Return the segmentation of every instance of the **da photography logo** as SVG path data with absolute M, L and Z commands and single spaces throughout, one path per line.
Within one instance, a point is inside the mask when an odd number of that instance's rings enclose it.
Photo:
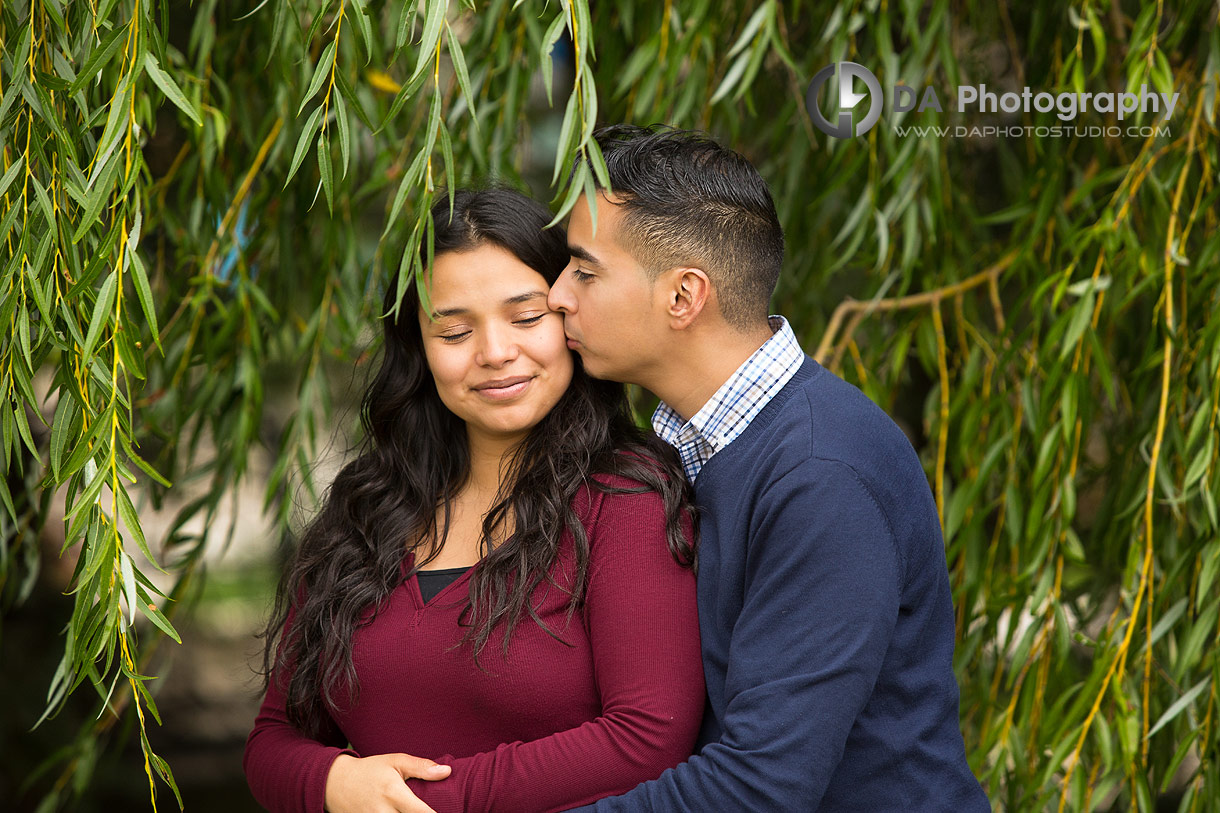
M 889 111 L 894 117 L 893 130 L 898 136 L 973 137 L 1132 137 L 1171 136 L 1169 123 L 1180 97 L 1178 90 L 1150 90 L 1146 83 L 1130 91 L 1051 92 L 1028 87 L 1001 93 L 989 90 L 985 84 L 956 86 L 949 112 L 956 115 L 953 124 L 922 118 L 929 113 L 941 114 L 947 112 L 933 85 L 917 88 L 900 82 L 884 89 L 873 71 L 855 62 L 835 62 L 816 72 L 806 90 L 806 107 L 814 125 L 829 136 L 844 140 L 863 135 L 879 123 L 889 93 Z M 838 119 L 832 124 L 822 110 L 823 97 L 838 100 L 832 113 Z M 1086 113 L 1095 121 L 1099 115 L 1114 116 L 1119 124 L 1077 122 Z M 993 117 L 989 123 L 971 125 L 967 117 L 976 114 Z M 1145 125 L 1139 118 L 1151 113 L 1159 119 Z M 867 112 L 860 118 L 861 102 L 868 98 Z M 837 75 L 829 93 L 823 94 L 823 87 Z M 1014 114 L 1023 114 L 1025 120 L 1017 123 Z M 1030 123 L 1030 119 L 1040 113 L 1043 117 Z M 1053 112 L 1054 120 L 1044 116 Z M 1135 114 L 1136 123 L 1128 121 Z
M 865 133 L 877 123 L 882 113 L 883 101 L 881 84 L 875 75 L 862 65 L 852 62 L 838 62 L 824 67 L 812 78 L 806 94 L 806 107 L 815 126 L 828 135 L 839 138 L 848 138 Z M 819 101 L 822 86 L 838 71 L 838 119 L 836 124 L 831 124 L 822 112 Z M 868 111 L 853 129 L 853 111 L 865 97 L 869 99 Z M 853 84 L 855 79 L 861 80 L 867 89 L 867 93 L 857 93 Z

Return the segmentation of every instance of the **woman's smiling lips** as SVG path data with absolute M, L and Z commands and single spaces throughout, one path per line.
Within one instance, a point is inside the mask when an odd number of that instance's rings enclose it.
M 498 401 L 514 398 L 522 393 L 528 388 L 534 376 L 516 376 L 488 381 L 472 387 L 478 394 L 487 399 Z

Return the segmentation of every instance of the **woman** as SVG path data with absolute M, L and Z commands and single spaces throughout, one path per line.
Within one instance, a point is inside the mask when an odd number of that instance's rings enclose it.
M 413 285 L 397 313 L 386 316 L 383 364 L 362 401 L 363 453 L 341 470 L 280 585 L 265 652 L 267 692 L 246 747 L 244 766 L 255 797 L 273 811 L 424 811 L 412 792 L 439 813 L 450 811 L 560 811 L 627 790 L 687 758 L 694 744 L 704 702 L 694 589 L 690 493 L 672 448 L 634 427 L 622 386 L 588 377 L 566 344 L 561 315 L 547 309 L 547 291 L 569 260 L 565 237 L 543 206 L 511 190 L 458 191 L 451 218 L 447 196 L 433 208 L 434 248 L 422 305 Z M 408 776 L 445 777 L 445 770 L 420 771 L 405 754 L 432 758 L 453 769 L 446 779 L 403 782 Z

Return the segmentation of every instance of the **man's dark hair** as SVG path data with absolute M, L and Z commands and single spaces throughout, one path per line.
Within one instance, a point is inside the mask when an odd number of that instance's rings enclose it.
M 767 184 L 748 160 L 702 133 L 663 126 L 614 125 L 594 133 L 606 161 L 613 196 L 622 207 L 625 236 L 624 247 L 654 276 L 674 266 L 687 265 L 703 268 L 715 286 L 724 320 L 738 329 L 748 329 L 765 321 L 783 260 L 783 234 Z

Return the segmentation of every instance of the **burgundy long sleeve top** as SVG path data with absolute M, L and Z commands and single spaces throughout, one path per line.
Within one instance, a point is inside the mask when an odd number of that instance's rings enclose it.
M 329 767 L 341 752 L 359 756 L 403 752 L 453 766 L 450 778 L 434 782 L 409 780 L 410 788 L 438 813 L 496 811 L 539 813 L 564 810 L 626 791 L 688 758 L 695 742 L 705 702 L 693 573 L 674 562 L 665 542 L 663 505 L 657 493 L 609 494 L 588 488 L 573 503 L 589 538 L 590 554 L 585 602 L 569 616 L 567 592 L 542 581 L 531 598 L 539 617 L 560 641 L 526 615 L 518 624 L 504 654 L 501 628 L 494 633 L 476 664 L 469 644 L 456 646 L 467 629 L 457 624 L 469 586 L 469 571 L 424 605 L 408 553 L 402 564 L 403 578 L 371 623 L 355 631 L 352 658 L 359 684 L 358 699 L 331 713 L 331 728 L 320 740 L 307 737 L 288 721 L 280 674 L 274 673 L 246 746 L 244 768 L 255 799 L 275 813 L 322 813 Z M 551 574 L 560 586 L 573 584 L 574 544 L 566 530 Z M 599 474 L 598 479 L 615 486 L 635 486 L 634 481 Z

